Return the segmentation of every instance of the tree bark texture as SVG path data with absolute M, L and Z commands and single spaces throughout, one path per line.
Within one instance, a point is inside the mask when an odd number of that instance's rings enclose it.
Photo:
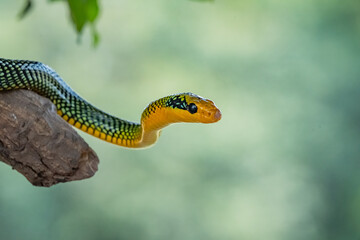
M 33 92 L 25 90 L 14 90 L 16 91 L 0 92 L 0 160 L 9 165 L 22 174 L 35 186 L 43 186 L 48 187 L 61 182 L 85 179 L 93 176 L 97 170 L 99 161 L 97 155 L 69 124 L 64 121 L 56 112 L 55 106 L 47 99 Z

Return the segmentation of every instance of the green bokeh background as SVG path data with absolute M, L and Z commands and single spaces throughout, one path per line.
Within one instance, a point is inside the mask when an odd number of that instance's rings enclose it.
M 0 239 L 65 239 L 208 240 L 262 240 L 333 239 L 352 240 L 360 237 L 360 2 L 344 0 L 221 0 L 209 3 L 180 0 L 100 0 L 101 12 L 97 26 L 102 40 L 96 49 L 92 49 L 89 28 L 85 32 L 79 45 L 65 4 L 37 0 L 34 10 L 21 22 L 16 17 L 24 1 L 0 0 L 0 56 L 6 58 L 39 60 L 51 66 L 82 96 L 103 110 L 132 121 L 138 121 L 143 108 L 151 101 L 169 94 L 190 91 L 214 100 L 223 113 L 223 119 L 214 125 L 178 124 L 165 129 L 159 141 L 153 148 L 138 151 L 121 148 L 80 133 L 98 154 L 100 160 L 99 171 L 92 179 L 58 185 L 48 189 L 34 187 L 22 176 L 4 164 L 0 164 Z

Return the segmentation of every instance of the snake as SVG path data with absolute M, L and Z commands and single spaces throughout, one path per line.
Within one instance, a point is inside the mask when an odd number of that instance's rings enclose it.
M 26 89 L 34 92 L 50 100 L 56 107 L 57 114 L 71 125 L 89 134 L 106 141 L 123 147 L 132 148 L 143 148 L 151 146 L 157 141 L 163 128 L 173 123 L 185 122 L 200 123 L 213 123 L 219 121 L 222 116 L 221 112 L 216 106 L 213 101 L 189 92 L 170 95 L 151 102 L 144 110 L 141 115 L 140 123 L 136 123 L 119 118 L 105 112 L 94 106 L 81 97 L 50 67 L 38 61 L 24 60 L 15 60 L 0 58 L 0 91 L 5 91 L 19 89 Z

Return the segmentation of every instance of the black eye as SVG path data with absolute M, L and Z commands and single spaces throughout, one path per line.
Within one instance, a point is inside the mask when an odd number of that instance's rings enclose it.
M 187 108 L 190 113 L 193 114 L 197 112 L 197 107 L 194 103 L 190 103 Z

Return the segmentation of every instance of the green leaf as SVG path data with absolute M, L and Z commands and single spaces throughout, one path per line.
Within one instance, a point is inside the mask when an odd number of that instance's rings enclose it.
M 99 40 L 99 35 L 96 30 L 95 27 L 94 23 L 97 18 L 99 11 L 99 7 L 97 1 L 98 0 L 67 0 L 69 5 L 70 13 L 72 21 L 75 26 L 78 33 L 81 34 L 84 27 L 87 23 L 90 23 L 93 37 L 93 45 L 95 46 L 98 44 Z
M 19 12 L 18 17 L 21 19 L 23 19 L 29 12 L 32 8 L 32 0 L 26 0 L 25 5 L 21 11 Z
M 99 11 L 99 7 L 97 1 L 98 0 L 88 0 L 88 2 L 86 10 L 88 19 L 90 22 L 94 22 L 96 19 L 98 15 Z

